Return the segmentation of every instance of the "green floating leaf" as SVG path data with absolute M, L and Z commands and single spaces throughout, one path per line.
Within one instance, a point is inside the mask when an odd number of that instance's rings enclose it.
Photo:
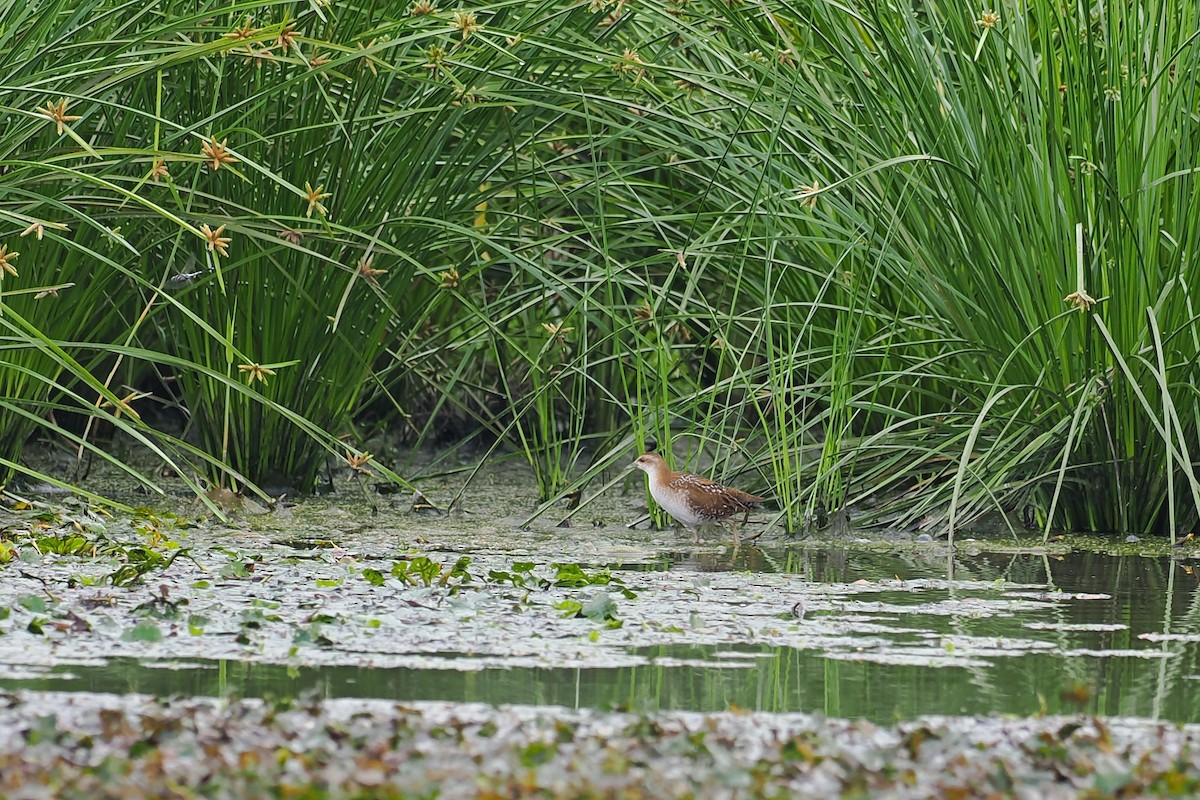
M 35 745 L 41 742 L 57 742 L 60 738 L 60 733 L 57 726 L 57 716 L 53 714 L 48 714 L 37 719 L 24 734 L 27 744 Z
M 158 642 L 162 640 L 163 636 L 162 632 L 156 624 L 150 620 L 141 620 L 133 627 L 123 632 L 121 637 L 121 641 L 152 642 Z
M 385 579 L 383 575 L 379 570 L 371 568 L 367 568 L 361 571 L 362 577 L 371 584 L 376 586 L 380 586 L 384 584 Z
M 415 574 L 420 577 L 425 586 L 430 586 L 433 582 L 442 573 L 442 566 L 425 556 L 419 556 L 409 561 L 409 570 L 410 574 Z
M 582 615 L 583 605 L 577 601 L 568 599 L 555 604 L 554 608 L 563 612 L 563 616 L 569 618 L 574 618 Z
M 451 569 L 450 573 L 450 577 L 459 578 L 464 581 L 470 581 L 472 577 L 467 569 L 471 563 L 471 558 L 468 556 L 461 556 L 455 563 Z
M 556 744 L 539 741 L 534 741 L 519 751 L 519 757 L 522 765 L 528 768 L 533 768 L 541 765 L 551 760 L 557 752 L 558 748 Z
M 578 564 L 556 564 L 556 576 L 554 580 L 554 586 L 573 588 L 578 588 L 601 582 L 607 582 L 607 580 L 602 581 L 593 576 L 589 576 Z
M 514 587 L 522 588 L 527 585 L 527 581 L 524 575 L 511 573 L 501 570 L 489 570 L 488 575 L 488 580 L 494 583 L 502 584 L 503 583 L 511 583 Z
M 39 537 L 36 541 L 38 549 L 43 553 L 51 553 L 61 555 L 83 555 L 89 552 L 93 546 L 86 538 L 77 534 Z
M 44 598 L 38 595 L 26 595 L 18 598 L 18 603 L 27 610 L 33 613 L 46 613 L 46 606 Z
M 564 600 L 558 603 L 553 607 L 563 612 L 563 616 L 570 618 L 585 617 L 598 622 L 604 622 L 608 628 L 619 628 L 624 623 L 616 617 L 617 604 L 612 595 L 605 591 L 600 591 L 584 603 L 571 599 Z
M 582 615 L 595 620 L 603 620 L 616 619 L 616 602 L 608 592 L 601 591 L 588 600 L 581 608 Z

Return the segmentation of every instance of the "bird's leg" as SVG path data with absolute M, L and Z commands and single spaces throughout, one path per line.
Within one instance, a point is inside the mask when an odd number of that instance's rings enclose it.
M 750 508 L 746 507 L 742 522 L 739 526 L 737 523 L 732 523 L 731 526 L 734 536 L 734 543 L 735 549 L 740 543 L 740 528 L 745 526 L 748 522 Z

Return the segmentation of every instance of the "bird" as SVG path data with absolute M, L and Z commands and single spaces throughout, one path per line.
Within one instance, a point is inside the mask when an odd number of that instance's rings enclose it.
M 669 513 L 677 522 L 690 529 L 694 530 L 704 523 L 721 521 L 738 514 L 743 514 L 742 524 L 746 523 L 752 506 L 766 499 L 735 488 L 726 486 L 698 475 L 671 471 L 659 453 L 646 452 L 631 465 L 647 473 L 651 495 L 657 504 Z M 733 530 L 735 546 L 740 541 L 736 526 Z

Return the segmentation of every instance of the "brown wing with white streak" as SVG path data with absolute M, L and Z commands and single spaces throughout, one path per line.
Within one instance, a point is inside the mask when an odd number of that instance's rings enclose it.
M 710 518 L 717 519 L 748 511 L 752 504 L 763 502 L 765 498 L 753 495 L 739 489 L 728 487 L 703 477 L 686 473 L 675 476 L 668 484 L 671 489 L 685 493 L 691 506 L 698 512 Z

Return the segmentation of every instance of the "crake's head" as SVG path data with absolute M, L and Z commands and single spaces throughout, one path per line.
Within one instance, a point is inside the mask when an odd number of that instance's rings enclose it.
M 657 470 L 666 465 L 663 459 L 658 453 L 648 453 L 642 455 L 634 462 L 633 466 L 645 472 L 649 473 Z

